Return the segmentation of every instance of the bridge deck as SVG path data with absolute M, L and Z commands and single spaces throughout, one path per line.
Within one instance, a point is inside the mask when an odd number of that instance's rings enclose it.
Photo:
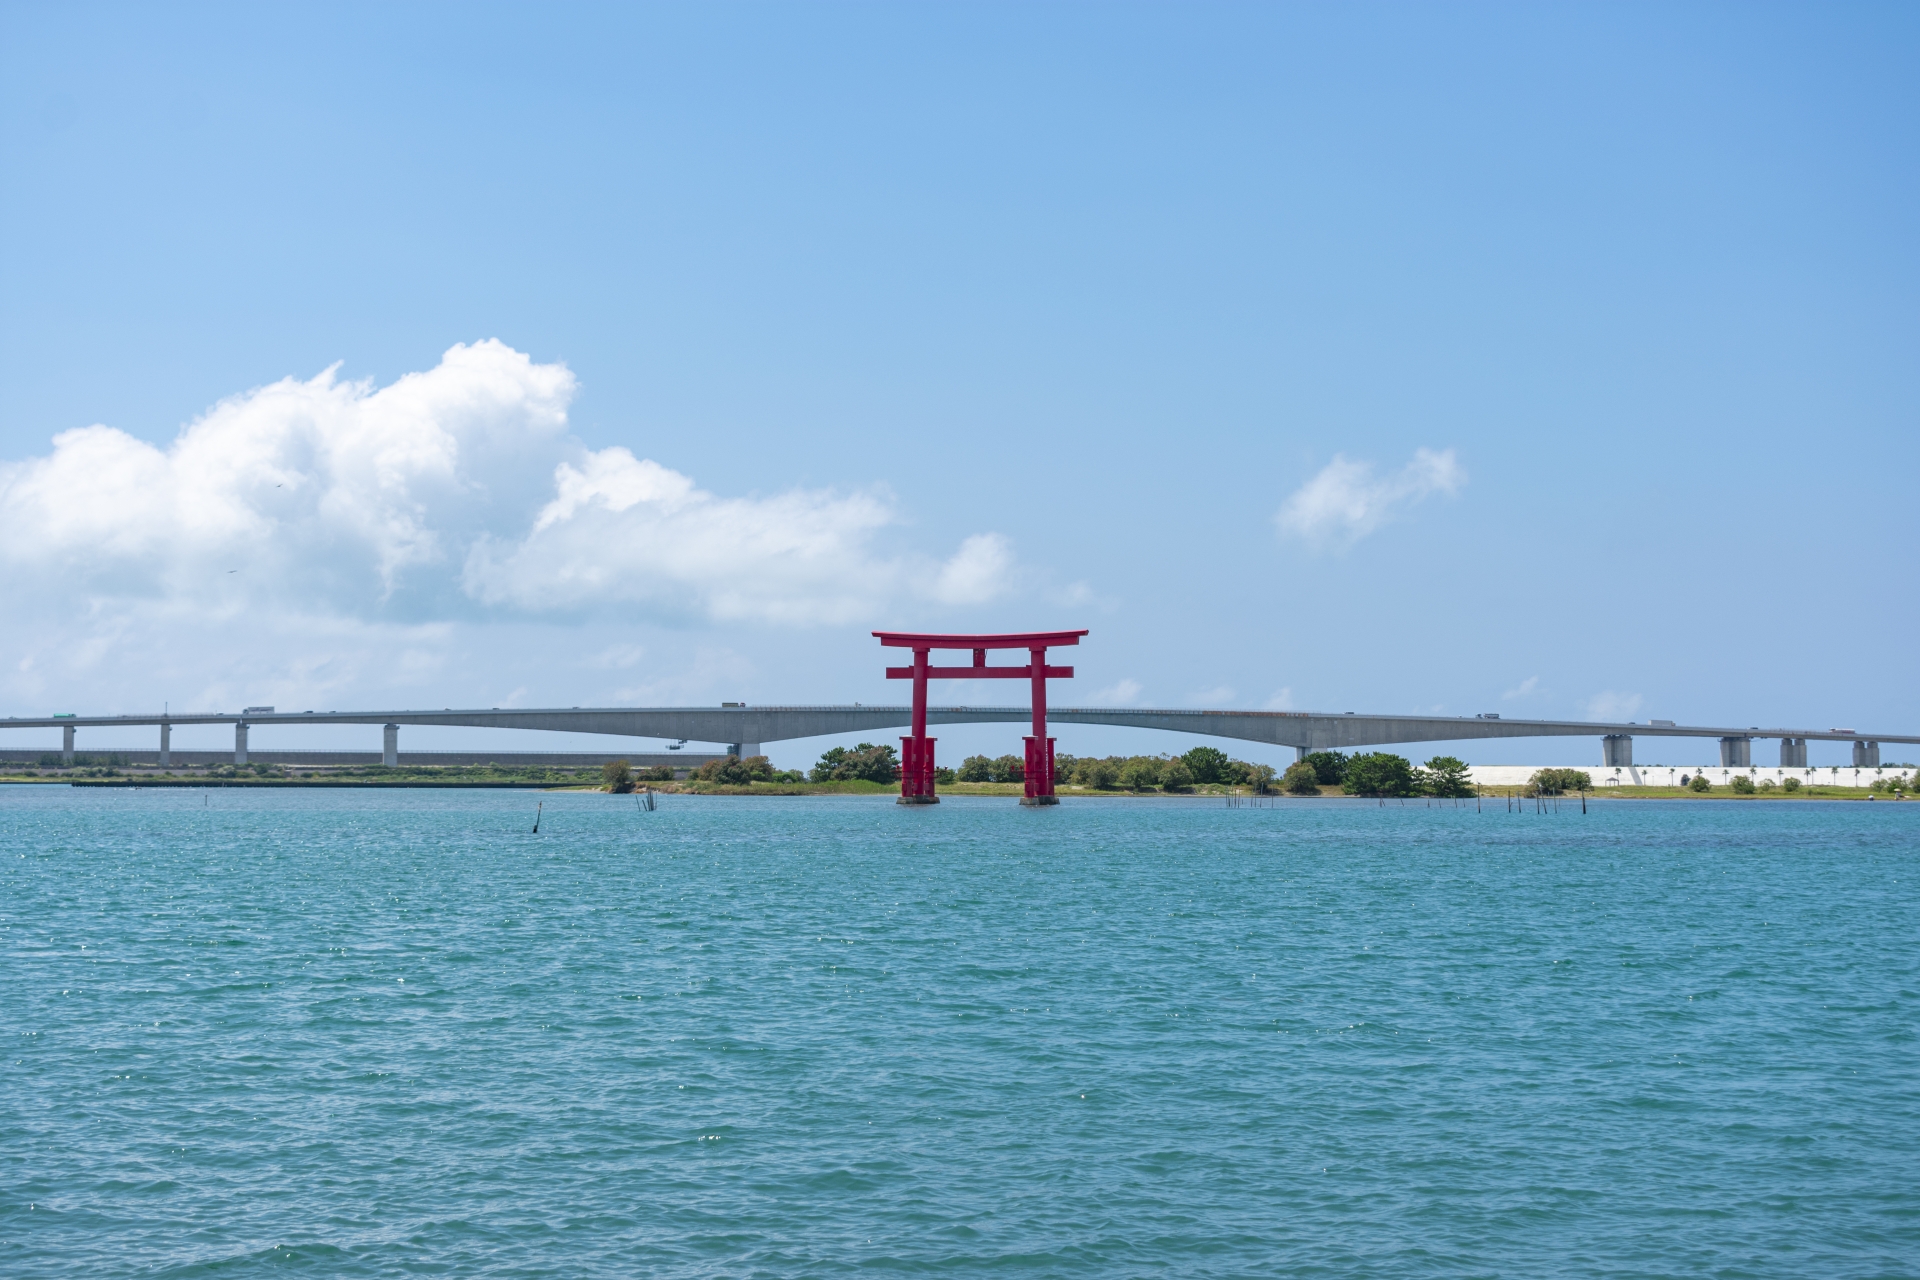
M 767 743 L 833 735 L 878 732 L 911 724 L 909 706 L 806 706 L 390 710 L 254 714 L 219 712 L 5 718 L 0 729 L 230 724 L 269 726 L 336 724 L 380 724 L 513 729 L 600 734 L 722 744 Z M 1827 729 L 1682 725 L 1376 714 L 1117 708 L 1052 708 L 1050 722 L 1154 729 L 1312 749 L 1337 749 L 1411 742 L 1559 736 L 1750 738 L 1920 743 L 1920 735 Z M 1026 723 L 1031 710 L 1023 707 L 929 707 L 929 724 Z

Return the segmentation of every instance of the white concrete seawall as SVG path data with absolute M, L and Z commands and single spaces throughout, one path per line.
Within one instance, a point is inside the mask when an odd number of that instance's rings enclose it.
M 1792 776 L 1806 785 L 1869 787 L 1875 780 L 1911 775 L 1912 771 L 1896 767 L 1856 768 L 1850 766 L 1791 768 L 1753 766 L 1745 768 L 1713 766 L 1628 766 L 1620 767 L 1584 765 L 1548 766 L 1526 765 L 1522 766 L 1469 766 L 1473 781 L 1484 786 L 1504 787 L 1524 785 L 1539 768 L 1550 767 L 1579 769 L 1591 777 L 1597 789 L 1612 785 L 1670 787 L 1682 786 L 1680 778 L 1704 774 L 1714 786 L 1726 785 L 1736 773 L 1759 781 L 1771 779 L 1777 784 Z

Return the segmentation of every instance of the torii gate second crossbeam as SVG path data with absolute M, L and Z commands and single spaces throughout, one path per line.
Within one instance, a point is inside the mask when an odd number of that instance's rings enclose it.
M 1023 805 L 1057 805 L 1053 774 L 1054 739 L 1046 735 L 1046 679 L 1073 677 L 1074 668 L 1046 666 L 1048 647 L 1076 645 L 1087 630 L 1074 631 L 987 635 L 934 635 L 874 631 L 884 647 L 901 647 L 913 650 L 913 666 L 886 668 L 886 678 L 913 680 L 912 735 L 902 738 L 901 804 L 937 804 L 934 781 L 934 739 L 927 737 L 927 683 L 929 679 L 1030 679 L 1032 688 L 1032 734 L 1026 738 Z M 934 649 L 972 651 L 971 666 L 931 667 L 928 654 Z M 1026 649 L 1030 658 L 1028 665 L 1016 667 L 986 665 L 988 650 Z

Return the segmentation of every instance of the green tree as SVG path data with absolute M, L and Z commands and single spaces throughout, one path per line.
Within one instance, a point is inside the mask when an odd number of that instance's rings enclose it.
M 1289 794 L 1300 796 L 1316 796 L 1320 794 L 1320 785 L 1317 772 L 1312 764 L 1302 759 L 1289 767 L 1281 779 L 1282 788 Z
M 1474 792 L 1469 766 L 1457 758 L 1449 756 L 1437 756 L 1430 759 L 1420 773 L 1421 788 L 1426 794 L 1442 798 L 1455 798 L 1471 796 Z
M 1191 790 L 1196 781 L 1194 774 L 1182 757 L 1175 757 L 1166 761 L 1161 770 L 1161 784 L 1164 789 L 1171 792 Z
M 1755 783 L 1750 776 L 1743 774 L 1736 774 L 1730 780 L 1731 789 L 1737 794 L 1753 794 L 1756 790 Z
M 991 764 L 990 780 L 996 783 L 1024 782 L 1024 759 L 1008 754 L 995 759 Z
M 863 742 L 852 748 L 831 748 L 823 754 L 809 776 L 816 782 L 863 780 L 884 783 L 896 781 L 898 777 L 898 762 L 895 750 L 891 745 L 879 745 Z
M 630 762 L 624 759 L 605 762 L 602 767 L 603 781 L 607 791 L 618 794 L 630 793 L 633 789 L 634 783 Z
M 1341 785 L 1347 793 L 1366 796 L 1404 797 L 1413 793 L 1413 772 L 1411 762 L 1393 753 L 1376 752 L 1356 755 L 1347 760 L 1344 779 Z
M 973 755 L 964 759 L 956 775 L 958 781 L 972 783 L 986 782 L 991 780 L 993 760 L 983 755 Z
M 710 762 L 694 772 L 692 776 L 696 779 L 730 785 L 749 785 L 754 782 L 764 782 L 772 780 L 774 772 L 767 757 L 758 755 L 743 759 L 730 755 L 723 759 Z
M 1344 785 L 1350 758 L 1343 753 L 1335 751 L 1316 751 L 1308 753 L 1304 758 L 1304 762 L 1312 766 L 1321 785 L 1326 786 Z
M 1276 776 L 1276 770 L 1269 764 L 1245 764 L 1235 761 L 1242 769 L 1241 775 L 1236 781 L 1243 784 L 1251 785 L 1257 794 L 1265 794 L 1272 789 Z
M 1077 772 L 1081 784 L 1098 789 L 1113 789 L 1118 785 L 1121 773 L 1121 767 L 1111 758 L 1082 761 Z
M 956 773 L 953 769 L 937 765 L 934 771 L 934 780 L 937 786 L 945 786 L 953 784 L 956 780 Z
M 1781 785 L 1783 790 L 1790 793 L 1799 790 L 1803 785 L 1800 779 L 1792 777 L 1788 777 L 1783 780 Z
M 1193 782 L 1199 784 L 1218 784 L 1228 781 L 1227 774 L 1233 762 L 1224 751 L 1205 745 L 1194 747 L 1178 758 L 1190 774 Z
M 1530 794 L 1557 795 L 1572 791 L 1586 791 L 1592 789 L 1591 776 L 1583 770 L 1549 768 L 1536 771 L 1529 780 Z
M 1159 785 L 1161 773 L 1161 762 L 1151 757 L 1132 757 L 1120 768 L 1119 781 L 1122 786 L 1135 792 L 1155 789 Z
M 1695 774 L 1687 785 L 1693 791 L 1697 793 L 1705 793 L 1711 791 L 1711 784 L 1704 774 Z

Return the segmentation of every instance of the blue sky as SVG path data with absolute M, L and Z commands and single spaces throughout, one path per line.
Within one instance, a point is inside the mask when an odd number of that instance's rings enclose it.
M 1915 639 L 1919 16 L 1899 6 L 419 6 L 5 6 L 0 20 L 0 568 L 15 606 L 0 627 L 0 699 L 13 714 L 193 707 L 888 701 L 873 627 L 1092 629 L 1057 700 L 1917 728 Z M 1599 757 L 1584 741 L 1462 750 L 1483 761 Z M 1063 740 L 1066 750 L 1178 749 L 1156 734 Z M 966 730 L 941 750 L 1011 749 L 1013 731 Z

